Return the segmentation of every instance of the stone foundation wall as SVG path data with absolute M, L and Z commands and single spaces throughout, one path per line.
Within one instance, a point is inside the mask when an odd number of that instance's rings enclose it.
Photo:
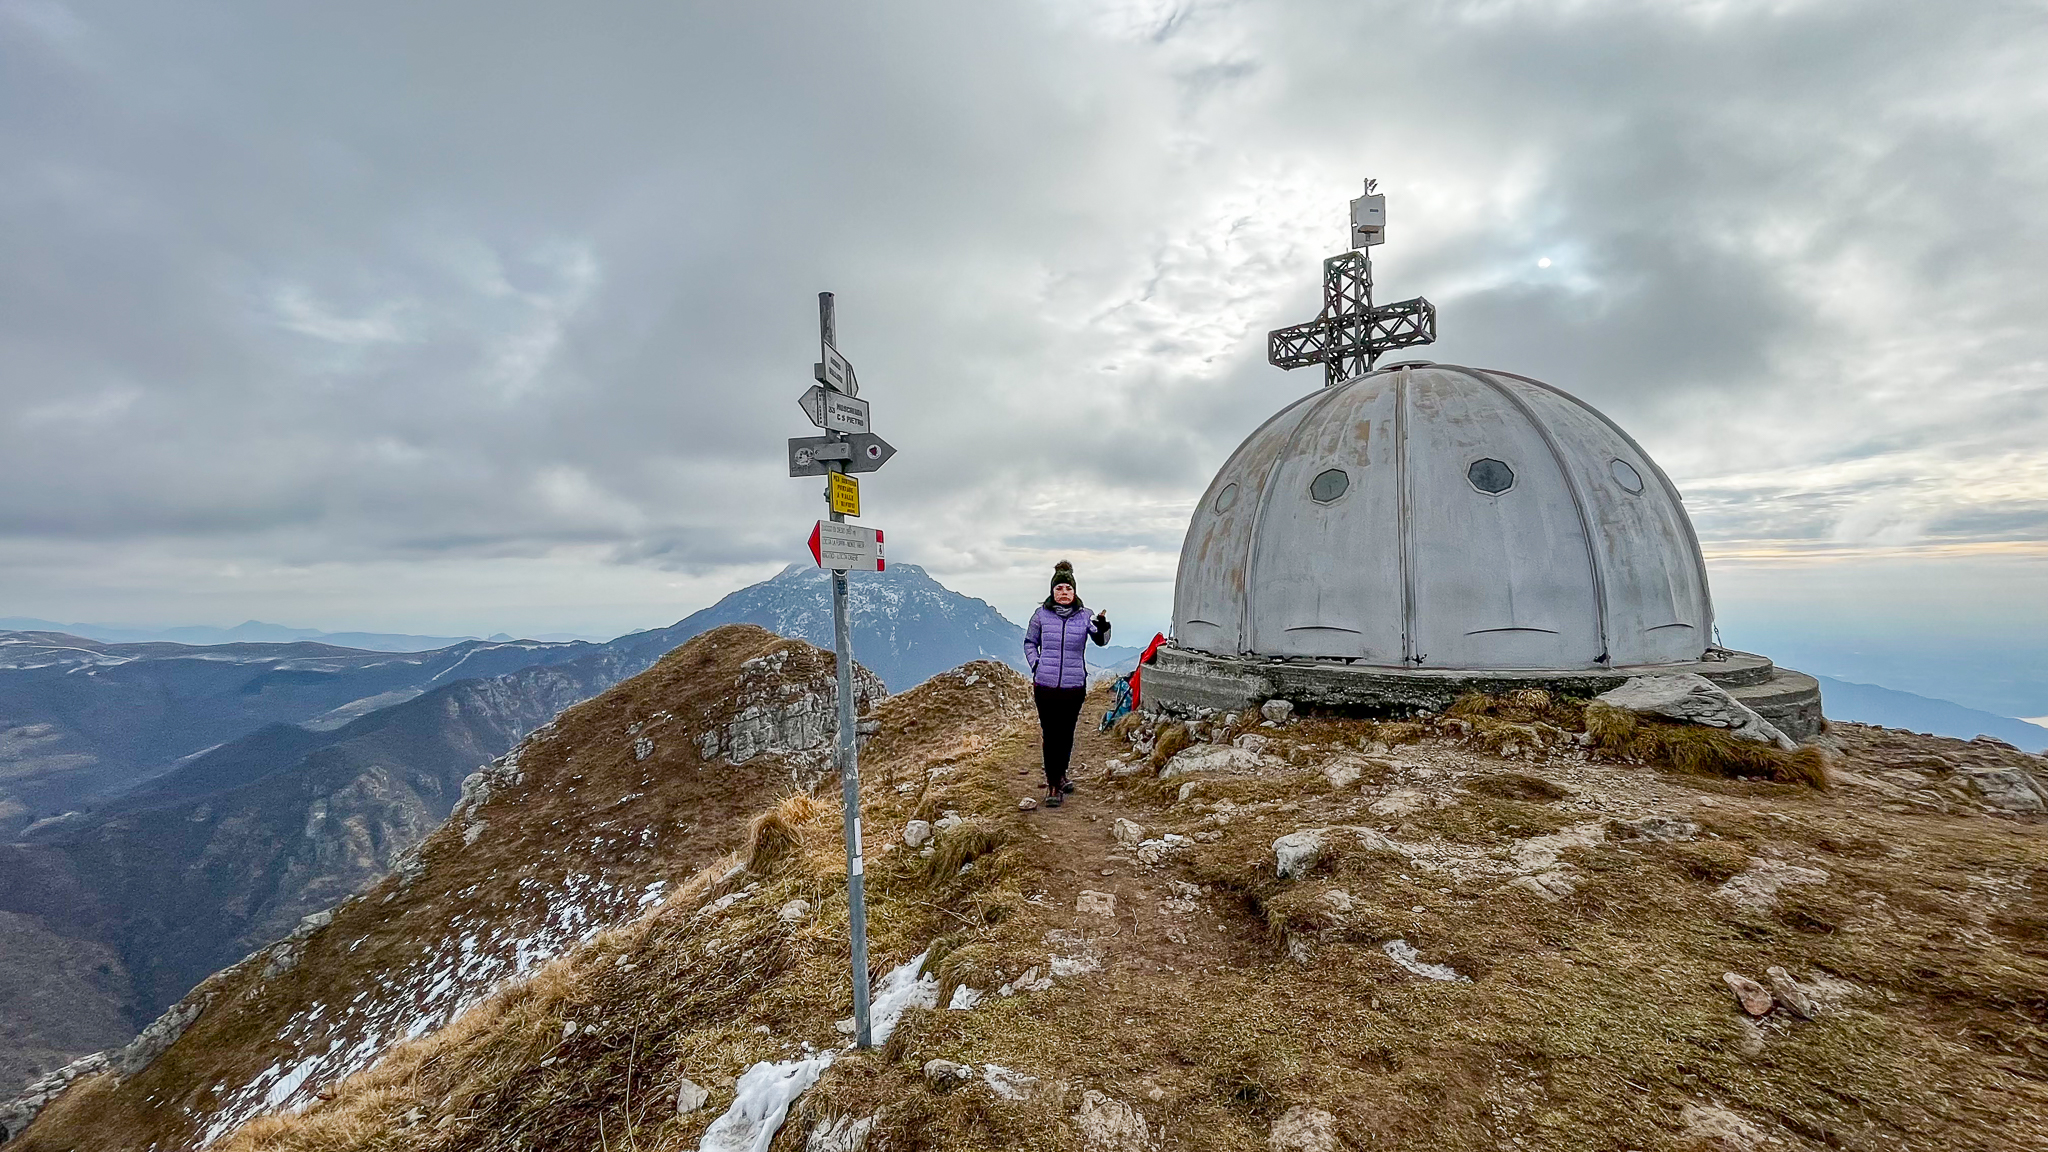
M 1670 666 L 1581 670 L 1410 670 L 1326 662 L 1224 657 L 1165 647 L 1142 675 L 1142 707 L 1176 713 L 1202 708 L 1239 712 L 1271 699 L 1287 699 L 1301 709 L 1351 715 L 1381 716 L 1443 710 L 1462 693 L 1476 691 L 1494 694 L 1530 687 L 1580 697 L 1597 696 L 1641 674 L 1691 672 L 1713 680 L 1796 740 L 1818 736 L 1822 724 L 1819 685 L 1811 676 L 1775 667 L 1768 658 L 1748 653 L 1727 653 L 1724 658 Z

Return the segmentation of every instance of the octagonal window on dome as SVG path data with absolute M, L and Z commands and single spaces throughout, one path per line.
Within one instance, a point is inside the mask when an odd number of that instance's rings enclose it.
M 1489 495 L 1497 495 L 1511 488 L 1516 480 L 1514 474 L 1508 463 L 1492 458 L 1483 458 L 1472 463 L 1467 470 L 1468 481 L 1478 490 Z
M 1643 489 L 1644 483 L 1640 474 L 1631 464 L 1619 459 L 1614 459 L 1610 465 L 1610 473 L 1620 486 L 1631 493 L 1640 493 Z
M 1332 468 L 1322 472 L 1313 479 L 1309 489 L 1311 497 L 1317 503 L 1328 504 L 1338 499 L 1348 490 L 1349 482 L 1348 474 L 1341 469 Z
M 1219 514 L 1228 512 L 1236 503 L 1239 493 L 1238 485 L 1234 482 L 1225 486 L 1217 495 L 1213 503 L 1214 511 Z

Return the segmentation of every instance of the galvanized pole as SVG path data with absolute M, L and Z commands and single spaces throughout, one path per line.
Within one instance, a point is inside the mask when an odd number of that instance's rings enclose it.
M 857 737 L 853 682 L 853 659 L 848 607 L 848 571 L 836 568 L 832 572 L 834 634 L 837 671 L 837 757 L 843 796 L 845 841 L 848 865 L 848 889 L 855 1030 L 857 1047 L 867 1049 L 873 1046 L 870 1022 L 870 988 L 867 952 L 863 857 L 861 841 Z M 821 344 L 836 347 L 833 293 L 819 293 Z M 831 472 L 845 472 L 845 461 L 833 460 L 825 464 Z M 837 511 L 829 511 L 831 521 L 843 522 L 845 517 Z M 843 433 L 831 433 L 842 441 Z

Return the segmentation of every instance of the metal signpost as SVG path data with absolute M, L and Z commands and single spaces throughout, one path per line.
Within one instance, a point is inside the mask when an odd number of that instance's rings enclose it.
M 793 438 L 788 442 L 791 477 L 826 476 L 829 519 L 817 521 L 808 543 L 818 565 L 832 570 L 833 612 L 837 674 L 837 761 L 843 793 L 856 1043 L 862 1049 L 872 1048 L 856 728 L 853 682 L 853 659 L 848 612 L 848 571 L 884 571 L 883 532 L 844 522 L 847 515 L 860 515 L 859 482 L 850 474 L 876 471 L 896 450 L 869 429 L 869 403 L 857 398 L 858 386 L 852 365 L 836 348 L 834 296 L 828 292 L 819 294 L 821 356 L 813 371 L 818 383 L 798 399 L 813 424 L 827 431 L 824 436 Z

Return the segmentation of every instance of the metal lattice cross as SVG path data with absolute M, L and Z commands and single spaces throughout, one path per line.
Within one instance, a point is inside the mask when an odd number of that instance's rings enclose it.
M 1321 362 L 1325 369 L 1325 387 L 1337 385 L 1370 371 L 1379 355 L 1396 348 L 1432 343 L 1436 336 L 1436 308 L 1422 297 L 1380 306 L 1373 305 L 1371 263 L 1363 248 L 1384 241 L 1384 197 L 1374 193 L 1372 181 L 1367 183 L 1367 195 L 1353 202 L 1353 251 L 1324 260 L 1324 299 L 1321 314 L 1313 321 L 1269 332 L 1269 363 L 1288 370 Z

